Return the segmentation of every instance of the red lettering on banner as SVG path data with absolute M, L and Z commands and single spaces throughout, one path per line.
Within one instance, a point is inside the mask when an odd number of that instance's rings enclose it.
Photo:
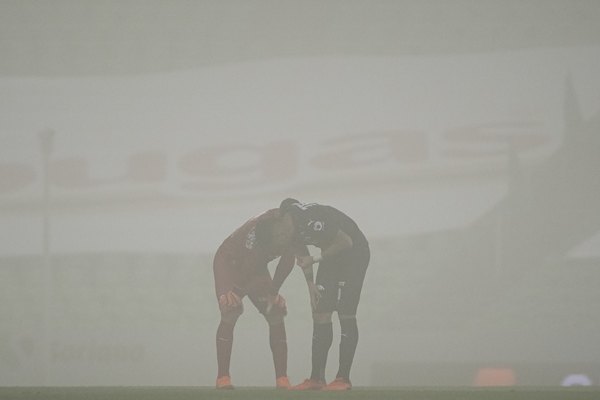
M 346 169 L 369 165 L 375 165 L 385 162 L 409 163 L 424 162 L 428 157 L 428 149 L 427 136 L 423 131 L 398 131 L 375 133 L 367 133 L 358 135 L 346 136 L 325 142 L 326 151 L 319 154 L 312 159 L 312 165 L 325 169 Z
M 94 178 L 89 171 L 89 164 L 86 159 L 79 157 L 72 157 L 53 160 L 50 166 L 51 183 L 64 188 L 84 188 L 114 184 L 125 183 L 143 183 L 163 181 L 166 179 L 167 164 L 166 155 L 162 153 L 154 152 L 136 153 L 128 158 L 125 171 L 121 175 L 111 178 Z
M 538 133 L 530 132 L 540 127 L 540 125 L 532 122 L 511 122 L 509 123 L 491 123 L 465 126 L 453 129 L 445 133 L 443 142 L 448 146 L 443 151 L 444 155 L 457 158 L 466 158 L 487 157 L 495 155 L 503 155 L 507 153 L 508 145 L 512 143 L 517 151 L 528 150 L 547 144 L 549 138 L 545 135 Z
M 243 187 L 283 181 L 295 176 L 298 163 L 297 152 L 293 143 L 286 141 L 267 143 L 263 145 L 240 145 L 218 146 L 199 149 L 187 154 L 180 158 L 178 165 L 179 170 L 184 174 L 185 181 L 181 186 L 184 190 L 194 191 L 221 190 L 233 187 Z
M 96 176 L 90 169 L 90 161 L 83 157 L 52 158 L 49 167 L 51 185 L 62 189 L 73 190 L 107 189 L 114 192 L 137 190 L 136 185 L 153 184 L 156 190 L 183 190 L 190 193 L 221 192 L 233 189 L 245 189 L 287 182 L 298 176 L 301 157 L 307 160 L 308 174 L 318 173 L 327 180 L 327 174 L 360 169 L 393 168 L 408 164 L 425 165 L 430 161 L 430 135 L 420 130 L 398 130 L 347 135 L 311 144 L 285 140 L 263 143 L 236 144 L 195 148 L 183 153 L 168 153 L 167 150 L 135 152 L 126 157 L 123 171 L 109 176 Z M 486 158 L 506 155 L 510 143 L 519 152 L 538 148 L 548 143 L 552 138 L 540 133 L 541 125 L 530 121 L 486 123 L 465 126 L 449 130 L 436 139 L 435 144 L 441 158 L 449 162 L 459 159 Z M 18 192 L 41 184 L 40 173 L 35 164 L 15 163 L 0 163 L 0 195 Z

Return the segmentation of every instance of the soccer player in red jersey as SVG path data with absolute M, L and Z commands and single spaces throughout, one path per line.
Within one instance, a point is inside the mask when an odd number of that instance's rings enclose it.
M 242 300 L 246 295 L 265 318 L 269 326 L 270 344 L 274 363 L 277 388 L 288 389 L 290 385 L 287 375 L 287 343 L 284 317 L 287 313 L 285 299 L 278 293 L 281 286 L 295 265 L 296 256 L 307 255 L 308 251 L 305 245 L 292 241 L 292 233 L 281 224 L 281 215 L 279 209 L 272 209 L 250 219 L 225 239 L 216 252 L 213 264 L 216 294 L 221 315 L 220 323 L 216 335 L 216 343 L 218 372 L 216 384 L 217 389 L 233 389 L 229 372 L 234 328 L 237 320 L 243 312 Z M 268 263 L 280 257 L 272 278 L 269 272 Z

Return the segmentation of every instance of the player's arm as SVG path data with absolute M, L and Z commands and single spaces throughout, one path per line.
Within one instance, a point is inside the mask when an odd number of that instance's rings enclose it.
M 295 264 L 295 255 L 291 250 L 284 253 L 280 258 L 274 273 L 273 275 L 272 290 L 272 294 L 277 294 L 282 285 L 285 280 L 289 275 Z
M 314 272 L 313 263 L 309 263 L 309 264 L 301 268 L 305 277 L 309 294 L 309 298 L 312 310 L 315 310 L 321 295 L 316 286 L 314 278 Z M 298 259 L 302 257 L 310 257 L 310 254 L 306 245 L 303 244 L 298 246 L 298 250 L 296 252 Z
M 274 273 L 269 294 L 267 298 L 268 304 L 266 310 L 266 314 L 270 314 L 275 306 L 281 309 L 286 310 L 286 299 L 278 293 L 284 281 L 289 275 L 295 264 L 295 255 L 291 248 L 283 254 L 280 258 Z
M 296 244 L 295 249 L 296 259 L 299 260 L 300 258 L 310 256 L 310 253 L 306 245 L 302 244 Z M 307 282 L 314 282 L 313 273 L 313 269 L 312 264 L 304 267 L 299 264 L 298 265 L 302 270 Z
M 308 266 L 319 262 L 324 259 L 334 256 L 344 250 L 353 247 L 353 242 L 350 236 L 340 229 L 338 229 L 335 235 L 328 246 L 322 248 L 321 254 L 317 256 L 307 256 L 298 258 L 298 263 L 303 269 Z
M 289 275 L 295 264 L 296 258 L 298 256 L 305 256 L 310 254 L 305 244 L 295 243 L 281 256 L 277 266 L 274 273 L 273 280 L 273 286 L 276 294 L 278 292 L 281 286 L 285 280 Z
M 321 296 L 321 295 L 314 280 L 313 265 L 311 262 L 310 264 L 302 268 L 306 281 L 309 294 L 309 298 L 312 310 L 315 310 L 318 302 Z

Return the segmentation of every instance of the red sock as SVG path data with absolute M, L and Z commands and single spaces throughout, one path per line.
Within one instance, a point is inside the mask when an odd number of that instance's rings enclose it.
M 272 351 L 275 370 L 276 378 L 283 376 L 287 376 L 287 353 L 288 353 L 286 332 L 284 323 L 271 324 L 269 325 L 270 341 L 270 346 Z
M 225 322 L 221 321 L 217 330 L 216 337 L 217 360 L 218 366 L 218 377 L 226 376 L 230 375 L 229 369 L 232 350 L 233 334 L 235 324 Z

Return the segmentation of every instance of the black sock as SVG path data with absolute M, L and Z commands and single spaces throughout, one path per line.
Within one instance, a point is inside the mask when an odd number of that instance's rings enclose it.
M 341 338 L 339 350 L 339 369 L 336 377 L 349 380 L 350 375 L 350 371 L 357 346 L 359 335 L 356 318 L 340 319 L 341 333 Z
M 313 326 L 312 351 L 312 366 L 311 379 L 325 381 L 325 369 L 327 360 L 328 352 L 331 346 L 333 339 L 333 335 L 332 322 L 326 323 L 314 323 Z

